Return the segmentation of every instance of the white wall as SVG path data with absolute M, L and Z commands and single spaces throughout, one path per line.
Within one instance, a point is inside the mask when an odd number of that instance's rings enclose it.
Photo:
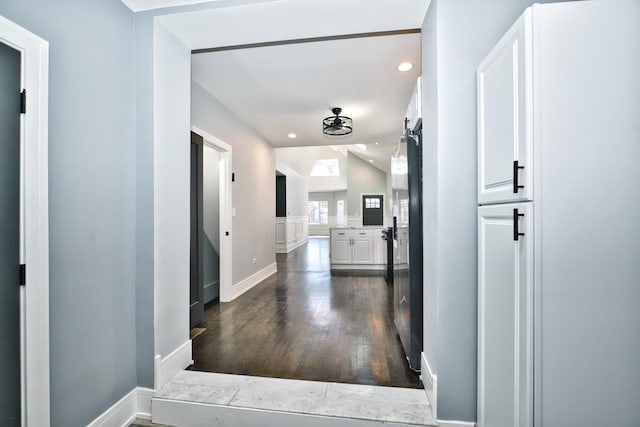
M 189 339 L 189 243 L 190 169 L 189 88 L 191 58 L 189 49 L 157 21 L 154 26 L 154 95 L 156 105 L 154 127 L 155 140 L 154 145 L 155 164 L 154 177 L 155 198 L 154 203 L 154 241 L 155 353 L 164 358 Z
M 347 181 L 347 209 L 349 220 L 349 225 L 358 226 L 362 225 L 361 211 L 362 197 L 363 194 L 384 194 L 384 207 L 388 207 L 388 200 L 390 196 L 387 192 L 387 180 L 386 173 L 368 163 L 357 156 L 349 153 L 348 158 Z M 384 224 L 388 223 L 390 220 L 389 212 L 385 210 Z
M 191 88 L 191 124 L 207 132 L 233 147 L 233 163 L 232 167 L 236 181 L 232 183 L 233 205 L 236 211 L 232 226 L 233 261 L 232 282 L 235 284 L 275 262 L 275 156 L 273 148 L 251 129 L 242 122 L 194 81 Z M 256 264 L 252 263 L 252 258 L 256 258 Z
M 286 174 L 286 195 L 287 217 L 306 217 L 308 214 L 307 210 L 308 180 L 309 179 L 291 171 Z

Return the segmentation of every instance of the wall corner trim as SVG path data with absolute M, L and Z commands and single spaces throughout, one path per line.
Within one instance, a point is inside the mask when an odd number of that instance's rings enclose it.
M 277 265 L 275 262 L 260 270 L 248 277 L 238 282 L 232 286 L 231 293 L 231 301 L 249 290 L 255 286 L 259 283 L 277 272 Z
M 433 371 L 423 351 L 421 354 L 421 377 L 430 405 L 431 405 L 433 417 L 437 419 L 437 375 Z
M 146 419 L 151 419 L 151 400 L 154 390 L 148 388 L 136 387 L 128 393 L 89 424 L 88 427 L 123 427 L 127 426 L 137 418 Z
M 181 371 L 193 364 L 192 353 L 192 340 L 188 340 L 163 359 L 160 355 L 156 355 L 155 389 L 160 390 L 166 383 L 170 381 Z

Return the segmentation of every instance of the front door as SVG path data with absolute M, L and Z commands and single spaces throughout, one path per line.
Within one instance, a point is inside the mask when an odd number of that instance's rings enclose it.
M 20 118 L 21 56 L 20 52 L 0 42 L 0 342 L 2 346 L 0 353 L 0 426 L 21 426 L 20 329 L 20 211 Z
M 363 195 L 362 198 L 363 226 L 376 225 L 383 226 L 383 195 Z

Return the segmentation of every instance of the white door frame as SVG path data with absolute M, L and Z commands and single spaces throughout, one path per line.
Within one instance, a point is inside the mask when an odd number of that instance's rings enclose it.
M 232 147 L 218 138 L 203 130 L 193 125 L 191 131 L 203 137 L 205 145 L 219 152 L 220 156 L 219 183 L 219 225 L 220 247 L 220 302 L 228 302 L 232 300 L 232 190 L 231 181 L 232 159 Z
M 20 261 L 26 264 L 26 286 L 21 289 L 21 328 L 22 426 L 50 426 L 49 325 L 49 240 L 48 217 L 48 81 L 49 43 L 0 15 L 0 41 L 21 52 L 21 86 L 26 89 L 26 113 L 21 118 L 21 187 L 20 214 L 21 222 Z

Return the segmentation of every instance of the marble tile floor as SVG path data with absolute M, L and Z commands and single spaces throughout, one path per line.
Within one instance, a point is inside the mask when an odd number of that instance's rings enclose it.
M 154 399 L 162 399 L 195 402 L 209 404 L 305 414 L 418 425 L 437 425 L 432 416 L 431 408 L 424 390 L 416 389 L 309 381 L 187 371 L 183 371 L 169 383 L 155 394 Z

